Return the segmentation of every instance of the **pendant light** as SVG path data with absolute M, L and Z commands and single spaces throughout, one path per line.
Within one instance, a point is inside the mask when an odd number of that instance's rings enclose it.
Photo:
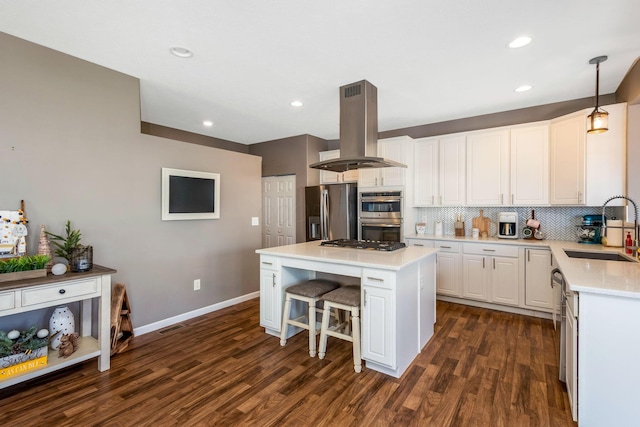
M 607 60 L 608 56 L 599 56 L 590 60 L 588 64 L 596 64 L 596 107 L 588 117 L 588 126 L 587 133 L 594 134 L 605 132 L 608 130 L 608 112 L 599 107 L 599 64 Z

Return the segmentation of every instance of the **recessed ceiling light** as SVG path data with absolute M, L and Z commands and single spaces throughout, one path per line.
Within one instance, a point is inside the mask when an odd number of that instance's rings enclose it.
M 189 58 L 193 56 L 193 53 L 188 49 L 187 48 L 174 46 L 170 48 L 170 52 L 174 55 L 183 58 Z
M 207 127 L 212 127 L 214 123 L 213 122 L 209 120 L 206 120 L 202 122 L 203 125 Z
M 531 85 L 523 85 L 515 89 L 516 92 L 524 92 L 529 90 L 533 88 L 532 87 Z
M 526 36 L 522 36 L 513 40 L 509 45 L 510 48 L 517 48 L 522 47 L 529 44 L 530 43 L 532 39 L 530 37 Z
M 289 104 L 294 107 L 299 107 L 303 106 L 303 103 L 300 101 L 293 101 Z

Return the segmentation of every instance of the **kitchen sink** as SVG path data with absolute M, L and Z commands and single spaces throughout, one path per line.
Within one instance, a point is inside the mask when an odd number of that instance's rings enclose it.
M 577 258 L 592 259 L 612 261 L 635 262 L 632 258 L 623 255 L 618 253 L 606 252 L 588 252 L 569 250 L 564 250 L 567 256 L 571 258 Z

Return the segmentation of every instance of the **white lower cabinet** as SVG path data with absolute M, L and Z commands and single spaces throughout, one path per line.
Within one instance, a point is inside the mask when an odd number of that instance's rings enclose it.
M 512 246 L 489 244 L 464 243 L 463 248 L 463 297 L 484 301 L 515 306 L 519 306 L 519 268 L 518 247 Z
M 277 260 L 269 257 L 261 256 L 260 281 L 260 325 L 267 329 L 279 332 L 281 329 L 282 305 L 282 293 L 280 281 L 280 274 L 277 268 Z
M 457 297 L 462 296 L 462 244 L 458 242 L 436 241 L 433 246 L 440 249 L 437 255 L 436 286 L 436 292 L 439 294 Z
M 565 357 L 566 367 L 566 383 L 567 393 L 571 409 L 573 420 L 577 422 L 578 410 L 578 398 L 577 394 L 578 390 L 578 323 L 575 311 L 577 307 L 578 295 L 572 292 L 567 292 L 568 294 L 566 309 Z
M 556 308 L 556 303 L 555 292 L 550 285 L 551 263 L 551 252 L 546 249 L 535 249 L 527 248 L 525 251 L 525 305 L 551 312 Z
M 361 350 L 362 358 L 396 369 L 395 332 L 395 276 L 387 272 L 375 270 L 364 270 L 362 280 L 362 311 L 361 315 L 362 323 Z

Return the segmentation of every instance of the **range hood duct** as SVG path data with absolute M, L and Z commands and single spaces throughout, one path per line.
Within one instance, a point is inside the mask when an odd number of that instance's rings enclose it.
M 377 114 L 377 88 L 366 80 L 361 81 L 340 87 L 340 158 L 313 163 L 308 167 L 336 172 L 344 172 L 350 170 L 365 168 L 406 167 L 406 165 L 377 156 L 378 119 Z

